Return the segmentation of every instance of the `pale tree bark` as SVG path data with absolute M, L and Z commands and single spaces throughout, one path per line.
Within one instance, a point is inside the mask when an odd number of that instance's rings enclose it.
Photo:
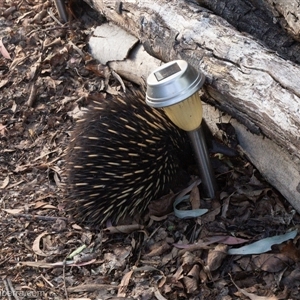
M 223 18 L 197 4 L 180 0 L 146 0 L 142 1 L 126 0 L 121 2 L 112 0 L 87 0 L 92 7 L 99 11 L 109 20 L 120 26 L 139 39 L 148 53 L 164 62 L 176 59 L 184 59 L 203 72 L 207 79 L 203 89 L 203 99 L 207 103 L 232 117 L 245 126 L 243 130 L 238 124 L 236 128 L 240 134 L 240 141 L 254 162 L 260 167 L 260 171 L 279 189 L 300 212 L 300 150 L 300 137 L 299 133 L 300 123 L 300 66 L 287 59 L 284 59 L 264 44 L 243 31 L 239 31 Z M 245 2 L 260 3 L 260 9 L 269 5 L 269 0 L 250 0 Z M 214 115 L 214 109 L 207 109 L 211 116 L 212 121 L 218 122 L 217 118 L 219 114 Z M 278 162 L 278 171 L 276 175 L 271 165 Z M 297 61 L 297 55 L 289 52 Z M 264 137 L 268 137 L 268 145 L 264 141 Z M 267 15 L 271 16 L 272 11 L 268 10 Z M 258 151 L 261 142 L 263 150 Z M 274 155 L 270 160 L 267 155 Z M 249 131 L 255 134 L 248 136 Z M 265 151 L 273 145 L 269 152 Z

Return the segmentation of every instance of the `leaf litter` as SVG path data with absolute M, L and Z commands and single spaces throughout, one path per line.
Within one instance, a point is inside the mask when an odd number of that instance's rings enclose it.
M 221 192 L 216 199 L 210 201 L 201 199 L 201 195 L 192 196 L 192 204 L 180 203 L 176 206 L 181 212 L 193 208 L 208 212 L 201 216 L 178 218 L 169 210 L 171 195 L 165 197 L 158 208 L 153 207 L 150 218 L 145 218 L 141 224 L 111 226 L 103 230 L 92 231 L 69 219 L 65 214 L 63 202 L 65 197 L 64 176 L 64 154 L 74 122 L 92 100 L 105 98 L 105 88 L 107 81 L 112 88 L 119 84 L 106 67 L 99 64 L 88 53 L 87 43 L 93 27 L 103 20 L 83 2 L 69 3 L 68 8 L 73 17 L 70 23 L 64 25 L 57 21 L 58 17 L 52 1 L 29 0 L 18 3 L 3 0 L 0 7 L 0 27 L 3 31 L 0 47 L 0 135 L 1 139 L 0 166 L 1 210 L 0 293 L 28 296 L 32 293 L 42 299 L 110 299 L 114 297 L 135 299 L 299 299 L 300 276 L 299 269 L 300 255 L 298 229 L 299 215 L 279 193 L 266 183 L 257 171 L 242 154 L 233 156 L 237 149 L 211 155 Z M 220 130 L 231 124 L 219 124 Z M 155 216 L 155 211 L 165 212 L 158 217 Z

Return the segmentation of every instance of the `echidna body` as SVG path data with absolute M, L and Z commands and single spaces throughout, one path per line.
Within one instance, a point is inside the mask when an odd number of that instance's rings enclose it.
M 69 193 L 69 207 L 75 220 L 94 226 L 100 225 L 108 219 L 117 220 L 126 215 L 132 216 L 145 211 L 150 200 L 156 199 L 169 192 L 170 186 L 178 170 L 180 157 L 184 157 L 185 148 L 189 147 L 189 143 L 184 132 L 180 131 L 176 126 L 171 123 L 162 110 L 154 109 L 145 104 L 145 96 L 140 92 L 130 92 L 102 102 L 95 102 L 87 112 L 82 120 L 78 121 L 73 132 L 67 155 L 67 166 Z

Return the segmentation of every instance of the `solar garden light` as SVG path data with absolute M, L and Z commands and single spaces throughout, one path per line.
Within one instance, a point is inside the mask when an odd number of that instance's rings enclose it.
M 147 86 L 146 103 L 150 106 L 156 108 L 163 108 L 166 114 L 174 124 L 188 133 L 194 150 L 203 186 L 203 192 L 205 197 L 210 198 L 214 198 L 216 189 L 215 179 L 208 154 L 207 148 L 201 127 L 202 117 L 202 105 L 198 91 L 200 90 L 203 85 L 205 80 L 205 76 L 183 60 L 176 60 L 165 64 L 153 71 L 147 78 Z
M 57 9 L 59 15 L 61 19 L 62 19 L 64 23 L 67 23 L 68 21 L 68 15 L 66 9 L 66 5 L 64 0 L 55 0 L 55 5 Z

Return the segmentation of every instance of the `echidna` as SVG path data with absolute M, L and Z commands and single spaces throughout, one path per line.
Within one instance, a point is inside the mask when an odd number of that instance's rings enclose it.
M 69 208 L 76 221 L 86 223 L 92 226 L 100 225 L 108 219 L 117 221 L 122 217 L 126 215 L 132 216 L 145 211 L 150 200 L 156 199 L 169 192 L 170 186 L 177 173 L 180 163 L 190 146 L 185 133 L 181 131 L 171 123 L 162 110 L 154 109 L 145 104 L 145 96 L 139 91 L 129 91 L 125 94 L 113 97 L 102 102 L 94 102 L 81 120 L 77 121 L 71 140 L 66 158 L 69 193 Z

